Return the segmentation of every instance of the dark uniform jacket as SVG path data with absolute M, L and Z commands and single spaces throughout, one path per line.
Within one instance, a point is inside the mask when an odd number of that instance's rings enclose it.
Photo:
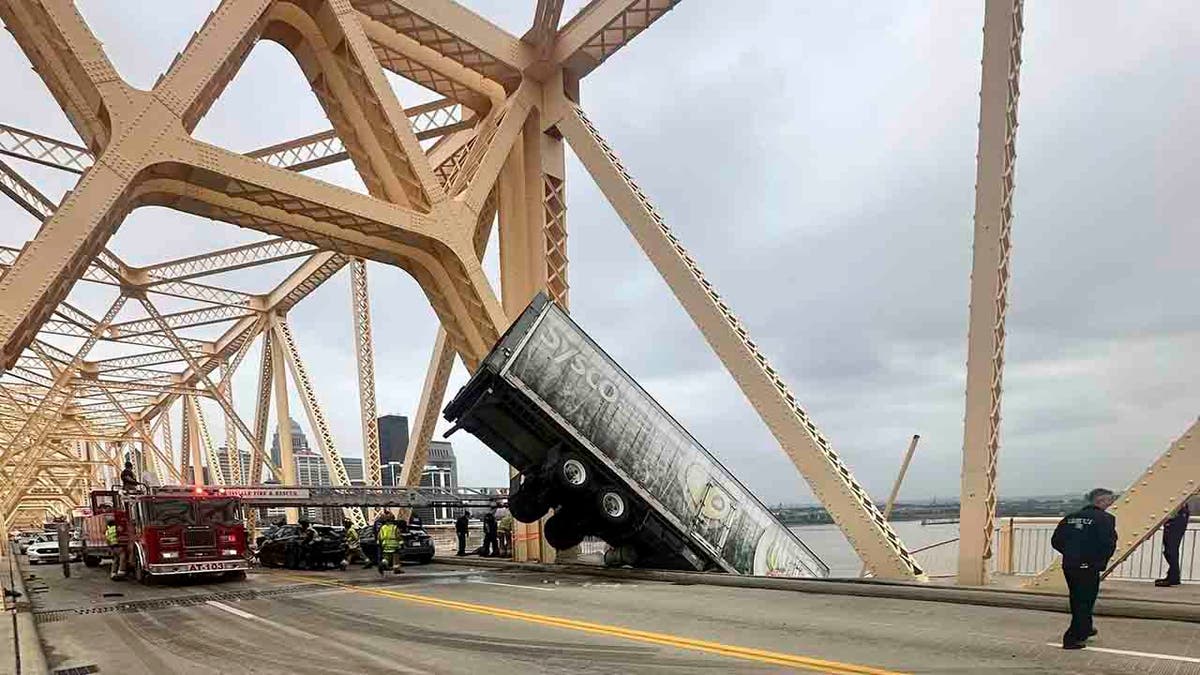
M 1067 516 L 1060 521 L 1053 534 L 1051 542 L 1054 549 L 1062 554 L 1064 568 L 1090 568 L 1103 570 L 1114 553 L 1117 541 L 1116 518 L 1105 511 L 1089 504 L 1082 509 Z
M 484 533 L 488 535 L 493 536 L 497 535 L 498 523 L 495 515 L 489 512 L 482 517 Z
M 469 526 L 469 518 L 465 514 L 458 517 L 455 522 L 455 528 L 457 533 L 467 533 Z

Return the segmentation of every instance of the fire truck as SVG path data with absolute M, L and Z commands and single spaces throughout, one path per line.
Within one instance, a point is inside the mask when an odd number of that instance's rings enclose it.
M 127 570 L 137 581 L 145 583 L 157 577 L 220 573 L 229 578 L 244 579 L 248 565 L 246 554 L 247 542 L 240 497 L 226 494 L 222 487 L 149 487 L 143 492 L 109 490 L 91 491 L 89 507 L 83 509 L 84 563 L 90 567 L 98 566 L 104 558 L 113 557 L 105 537 L 108 520 L 114 520 L 118 533 L 118 545 L 125 548 Z

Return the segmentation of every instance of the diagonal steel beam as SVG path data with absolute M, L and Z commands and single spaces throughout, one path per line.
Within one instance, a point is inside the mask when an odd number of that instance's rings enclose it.
M 593 0 L 559 30 L 554 47 L 552 60 L 567 69 L 578 79 L 585 76 L 678 4 L 680 0 Z
M 862 558 L 878 577 L 900 579 L 924 578 L 924 572 L 826 438 L 808 416 L 742 325 L 630 176 L 581 109 L 573 106 L 557 125 L 562 134 L 731 375 Z

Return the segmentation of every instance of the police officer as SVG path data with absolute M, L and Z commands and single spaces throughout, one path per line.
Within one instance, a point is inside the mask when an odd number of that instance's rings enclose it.
M 483 540 L 481 556 L 486 557 L 499 557 L 498 534 L 498 522 L 496 516 L 497 507 L 493 504 L 482 518 L 484 538 Z
M 1088 638 L 1098 634 L 1093 625 L 1092 616 L 1101 576 L 1115 550 L 1117 537 L 1115 517 L 1105 511 L 1116 501 L 1113 491 L 1097 487 L 1087 494 L 1088 505 L 1062 519 L 1054 531 L 1051 542 L 1054 549 L 1062 554 L 1063 572 L 1068 586 L 1072 621 L 1063 636 L 1063 649 L 1082 649 Z
M 1190 517 L 1189 502 L 1185 501 L 1163 525 L 1163 554 L 1168 566 L 1165 578 L 1157 579 L 1154 583 L 1156 587 L 1168 587 L 1181 585 L 1180 550 L 1188 525 Z
M 464 509 L 455 522 L 455 529 L 457 538 L 458 546 L 457 556 L 466 556 L 466 542 L 469 526 L 469 513 Z

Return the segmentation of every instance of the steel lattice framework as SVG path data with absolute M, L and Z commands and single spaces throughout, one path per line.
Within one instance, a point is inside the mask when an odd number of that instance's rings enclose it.
M 148 92 L 123 82 L 85 22 L 69 0 L 0 0 L 0 17 L 83 140 L 78 145 L 0 123 L 0 154 L 81 175 L 60 205 L 47 198 L 9 163 L 0 162 L 0 190 L 41 223 L 36 236 L 22 247 L 0 248 L 0 508 L 5 527 L 47 511 L 61 514 L 112 472 L 126 455 L 172 479 L 200 482 L 206 465 L 212 480 L 259 483 L 265 468 L 287 485 L 296 481 L 290 428 L 281 423 L 279 466 L 264 451 L 272 399 L 278 419 L 288 419 L 289 372 L 336 486 L 350 481 L 287 320 L 288 310 L 343 268 L 349 267 L 367 485 L 380 485 L 367 260 L 403 268 L 418 281 L 440 322 L 402 475 L 406 485 L 417 484 L 455 357 L 472 370 L 531 297 L 544 289 L 565 308 L 569 290 L 564 145 L 568 143 L 766 424 L 876 577 L 922 579 L 923 572 L 870 498 L 578 104 L 581 80 L 675 6 L 678 0 L 594 0 L 563 24 L 561 0 L 538 0 L 532 27 L 521 37 L 512 35 L 450 0 L 223 0 Z M 1015 154 L 1022 0 L 986 1 L 964 455 L 960 581 L 977 584 L 985 580 L 993 523 Z M 260 40 L 276 41 L 293 55 L 332 125 L 330 130 L 242 155 L 195 139 L 190 134 Z M 129 211 L 153 204 L 252 229 L 266 236 L 255 243 L 134 267 L 105 247 Z M 1200 461 L 1191 429 L 1117 506 L 1141 527 L 1121 542 L 1127 553 L 1194 487 Z M 244 421 L 234 408 L 232 378 L 254 343 L 260 345 L 254 419 Z M 292 266 L 287 278 L 267 292 L 249 292 L 214 277 L 279 262 Z M 299 173 L 345 159 L 351 161 L 370 195 L 355 193 Z M 117 300 L 98 318 L 67 301 L 76 282 L 119 288 Z M 405 109 L 388 83 L 385 69 L 439 93 L 442 99 Z M 486 279 L 480 261 L 495 221 L 502 252 L 499 297 Z M 215 403 L 225 417 L 225 455 L 220 454 L 203 407 Z M 518 556 L 546 558 L 535 527 L 518 539 Z M 99 342 L 121 345 L 125 355 L 88 360 Z M 188 310 L 159 311 L 165 299 L 188 302 Z M 249 475 L 243 475 L 238 445 L 251 449 Z M 217 338 L 195 336 L 202 326 L 222 328 Z M 178 442 L 172 432 L 171 411 L 183 422 Z M 141 317 L 124 318 L 125 307 L 142 308 Z

